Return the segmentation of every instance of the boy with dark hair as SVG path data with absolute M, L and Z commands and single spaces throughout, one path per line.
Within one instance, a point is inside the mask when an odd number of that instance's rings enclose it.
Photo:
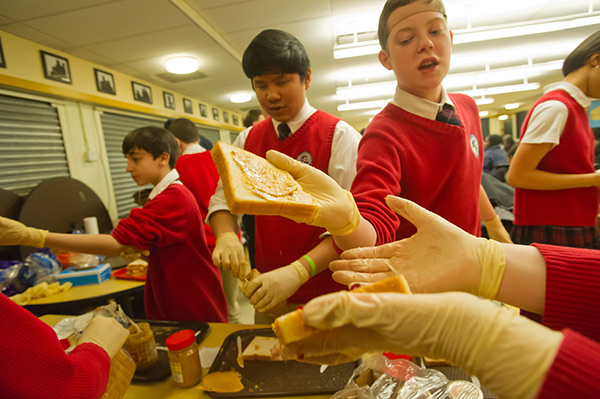
M 398 84 L 394 99 L 373 120 L 366 130 L 359 147 L 356 176 L 352 188 L 356 205 L 347 199 L 334 185 L 326 183 L 325 178 L 292 162 L 278 153 L 268 157 L 279 166 L 290 171 L 305 188 L 318 187 L 324 208 L 315 220 L 296 220 L 325 227 L 334 234 L 336 244 L 343 249 L 361 246 L 377 245 L 412 236 L 415 232 L 415 227 L 388 207 L 384 199 L 389 195 L 408 198 L 474 235 L 481 235 L 480 211 L 491 238 L 510 243 L 510 238 L 480 185 L 483 159 L 482 136 L 477 107 L 473 99 L 461 94 L 447 94 L 441 84 L 449 69 L 452 44 L 452 36 L 447 24 L 443 2 L 436 0 L 388 0 L 381 14 L 378 32 L 382 49 L 379 54 L 381 64 L 394 72 Z
M 310 106 L 306 98 L 306 92 L 311 82 L 311 72 L 309 59 L 303 44 L 291 34 L 278 30 L 265 30 L 254 38 L 244 53 L 242 63 L 245 74 L 249 77 L 262 109 L 269 115 L 265 120 L 241 132 L 233 144 L 264 157 L 267 150 L 276 149 L 327 174 L 342 188 L 349 188 L 354 177 L 356 164 L 356 151 L 360 136 L 351 126 L 335 117 Z M 258 312 L 255 318 L 256 322 L 268 322 L 270 318 L 260 313 L 271 312 L 278 305 L 288 301 L 290 309 L 295 304 L 304 303 L 313 297 L 345 288 L 333 281 L 327 266 L 337 255 L 331 252 L 331 237 L 322 238 L 323 229 L 297 224 L 281 217 L 271 216 L 255 216 L 255 256 L 256 268 L 263 274 L 252 280 L 243 291 Z M 217 237 L 217 242 L 213 255 L 213 262 L 231 270 L 236 277 L 244 278 L 248 271 L 244 250 L 236 234 L 240 220 L 229 212 L 221 186 L 211 199 L 208 219 Z
M 154 187 L 145 206 L 132 209 L 128 218 L 121 219 L 111 234 L 68 234 L 54 233 L 26 226 L 10 219 L 0 218 L 0 245 L 27 245 L 37 247 L 48 247 L 77 252 L 114 256 L 133 248 L 149 251 L 148 261 L 149 265 L 144 295 L 146 317 L 150 319 L 219 322 L 227 322 L 227 306 L 222 288 L 219 270 L 210 263 L 210 256 L 197 203 L 190 191 L 178 181 L 178 173 L 174 168 L 178 154 L 177 142 L 171 133 L 160 127 L 143 127 L 131 131 L 123 141 L 122 150 L 127 159 L 127 170 L 138 185 L 142 186 L 151 183 Z
M 188 119 L 184 118 L 180 118 L 176 119 L 172 118 L 166 121 L 164 125 L 165 129 L 171 130 L 170 127 L 172 123 L 175 123 L 175 130 L 180 131 L 180 137 L 176 136 L 180 145 L 184 144 L 184 150 L 189 146 L 197 152 L 199 152 L 212 149 L 213 145 L 209 139 L 201 135 L 198 131 L 198 129 L 194 123 Z

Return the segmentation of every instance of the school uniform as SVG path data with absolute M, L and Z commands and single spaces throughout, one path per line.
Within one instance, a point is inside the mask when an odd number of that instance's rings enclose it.
M 227 322 L 227 305 L 223 291 L 219 269 L 212 263 L 197 202 L 191 192 L 178 180 L 178 172 L 174 169 L 151 191 L 148 201 L 144 207 L 132 209 L 128 218 L 122 219 L 111 234 L 121 244 L 150 250 L 148 271 L 144 294 L 145 310 L 147 319 L 217 322 Z
M 586 110 L 590 107 L 590 101 L 578 87 L 566 82 L 562 82 L 546 87 L 546 92 L 534 105 L 524 121 L 522 131 L 521 143 L 550 143 L 554 146 L 541 160 L 536 169 L 559 174 L 577 174 L 594 173 L 595 139 L 589 124 Z M 535 242 L 576 247 L 599 248 L 598 243 L 597 218 L 599 207 L 599 189 L 595 187 L 581 187 L 572 189 L 554 190 L 535 190 L 515 188 L 513 239 L 515 243 L 528 244 Z
M 377 245 L 402 239 L 412 235 L 417 231 L 413 225 L 390 209 L 384 200 L 387 195 L 399 196 L 410 200 L 435 213 L 473 235 L 481 236 L 479 201 L 483 157 L 483 145 L 480 121 L 476 104 L 470 97 L 459 94 L 447 94 L 443 91 L 442 102 L 438 104 L 397 89 L 394 102 L 387 105 L 373 120 L 366 130 L 358 148 L 357 174 L 351 190 L 361 215 L 372 224 L 377 234 Z M 459 126 L 435 120 L 439 111 L 445 106 L 452 106 L 461 122 Z
M 242 132 L 233 144 L 263 157 L 268 149 L 274 149 L 319 169 L 328 174 L 344 189 L 348 189 L 354 177 L 356 168 L 356 150 L 360 137 L 359 133 L 346 123 L 333 116 L 311 107 L 307 100 L 298 115 L 287 123 L 291 131 L 291 135 L 280 142 L 277 128 L 280 123 L 269 117 L 258 124 Z M 255 216 L 255 256 L 256 268 L 261 272 L 267 272 L 290 264 L 315 247 L 322 239 L 321 235 L 325 233 L 324 229 L 297 223 L 279 216 Z M 331 271 L 327 269 L 313 277 L 288 299 L 288 303 L 305 303 L 316 296 L 344 289 L 343 285 L 336 283 L 331 276 Z M 209 214 L 218 210 L 228 209 L 222 189 L 221 181 L 217 191 L 211 199 Z

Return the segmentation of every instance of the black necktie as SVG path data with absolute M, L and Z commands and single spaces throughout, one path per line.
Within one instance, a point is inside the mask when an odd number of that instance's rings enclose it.
M 461 122 L 456 113 L 453 106 L 448 104 L 444 104 L 442 108 L 438 113 L 436 117 L 436 121 L 441 121 L 439 122 L 447 123 L 452 125 L 461 126 Z
M 291 135 L 291 131 L 289 127 L 286 123 L 282 123 L 278 125 L 277 129 L 279 134 L 278 137 L 280 141 L 282 141 L 286 139 Z

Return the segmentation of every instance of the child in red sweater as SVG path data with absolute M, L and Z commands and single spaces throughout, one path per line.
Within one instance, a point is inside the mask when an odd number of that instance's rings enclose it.
M 116 256 L 130 249 L 149 250 L 149 266 L 144 295 L 146 317 L 150 319 L 217 322 L 227 322 L 227 305 L 223 291 L 219 269 L 212 264 L 198 205 L 192 193 L 178 181 L 178 173 L 174 168 L 178 154 L 178 147 L 174 136 L 166 129 L 154 127 L 144 127 L 131 131 L 123 140 L 123 152 L 127 159 L 127 170 L 139 186 L 150 184 L 154 186 L 147 203 L 141 208 L 133 208 L 128 218 L 121 220 L 111 234 L 81 235 L 54 233 L 25 226 L 21 223 L 4 218 L 0 218 L 0 245 L 27 245 L 37 247 L 48 247 L 84 253 L 91 253 L 109 256 Z

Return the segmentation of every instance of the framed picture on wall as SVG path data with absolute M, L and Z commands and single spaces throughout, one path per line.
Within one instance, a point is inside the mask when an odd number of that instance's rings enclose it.
M 3 52 L 1 40 L 0 41 L 0 67 L 2 68 L 6 68 L 6 64 Z
M 41 55 L 44 74 L 45 78 L 48 79 L 70 84 L 72 83 L 72 81 L 69 63 L 67 59 L 63 57 L 40 50 Z
M 225 123 L 229 123 L 229 113 L 227 111 L 223 111 L 223 122 Z
M 207 112 L 207 106 L 204 104 L 200 103 L 199 105 L 200 111 L 200 115 L 205 118 L 207 118 L 208 113 Z
M 184 112 L 191 114 L 193 113 L 193 107 L 192 100 L 187 98 L 183 98 Z
M 233 125 L 239 125 L 239 119 L 237 115 L 233 114 L 232 117 L 232 121 Z
M 101 70 L 94 67 L 94 71 L 97 89 L 100 92 L 111 94 L 115 95 L 116 93 L 114 78 L 113 74 Z
M 173 94 L 169 92 L 163 91 L 163 96 L 164 104 L 165 108 L 170 109 L 175 109 L 175 98 Z
M 212 110 L 212 114 L 213 118 L 215 121 L 219 121 L 219 110 L 217 108 L 213 107 Z
M 137 82 L 132 81 L 132 88 L 134 100 L 147 103 L 152 104 L 152 94 L 151 87 Z

